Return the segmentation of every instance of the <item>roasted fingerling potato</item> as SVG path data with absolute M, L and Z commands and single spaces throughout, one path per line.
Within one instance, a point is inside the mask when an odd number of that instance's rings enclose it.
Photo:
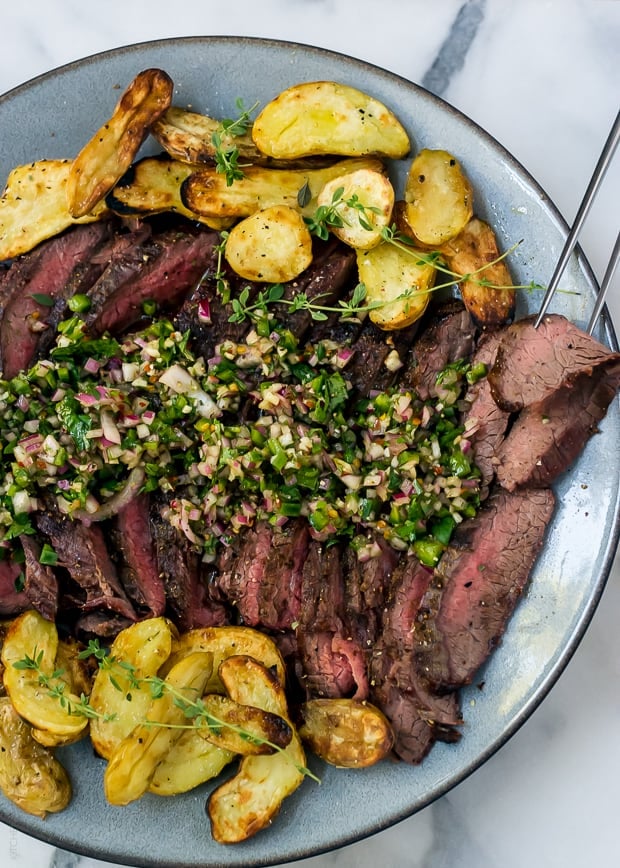
M 350 156 L 376 155 L 398 159 L 405 157 L 411 148 L 407 133 L 395 114 L 379 101 L 351 86 L 331 81 L 302 82 L 285 90 L 265 106 L 256 118 L 252 127 L 252 138 L 261 153 L 278 159 L 291 159 L 319 154 Z
M 214 839 L 220 843 L 236 843 L 249 838 L 270 824 L 280 809 L 283 800 L 298 788 L 304 777 L 302 769 L 306 766 L 305 754 L 298 733 L 293 729 L 293 737 L 287 748 L 272 755 L 244 757 L 235 776 L 215 790 L 209 798 L 207 807 Z M 273 672 L 248 656 L 234 656 L 228 658 L 221 664 L 219 673 L 230 697 L 240 703 L 259 707 L 288 719 L 288 708 L 283 686 Z
M 380 160 L 370 157 L 340 161 L 321 169 L 278 169 L 250 166 L 244 169 L 244 177 L 229 185 L 225 176 L 214 168 L 204 168 L 190 175 L 181 185 L 181 199 L 186 208 L 205 217 L 226 217 L 241 218 L 249 216 L 259 210 L 276 205 L 286 205 L 298 211 L 305 216 L 311 216 L 317 208 L 317 198 L 324 185 L 334 178 L 353 172 L 360 168 L 369 168 L 382 172 L 384 168 Z M 302 190 L 308 191 L 304 204 L 300 204 L 300 194 Z
M 159 617 L 137 622 L 119 633 L 111 646 L 109 659 L 123 662 L 129 669 L 116 667 L 113 673 L 104 665 L 97 671 L 90 697 L 90 704 L 98 715 L 91 722 L 90 733 L 94 748 L 100 756 L 108 760 L 116 748 L 138 724 L 143 723 L 151 702 L 151 694 L 147 684 L 136 682 L 157 674 L 170 655 L 173 641 L 178 632 L 166 618 Z
M 36 729 L 46 731 L 61 738 L 71 739 L 78 736 L 87 727 L 88 719 L 72 712 L 71 707 L 80 704 L 80 697 L 65 689 L 66 684 L 57 674 L 56 656 L 58 645 L 57 625 L 45 619 L 35 610 L 26 610 L 11 623 L 2 648 L 2 661 L 5 668 L 4 675 L 5 688 L 16 711 Z M 63 686 L 63 703 L 41 684 L 41 676 L 51 679 L 52 686 Z
M 70 214 L 76 218 L 88 214 L 107 194 L 129 168 L 152 125 L 170 107 L 173 91 L 173 82 L 166 72 L 159 69 L 147 69 L 138 74 L 129 85 L 118 102 L 109 120 L 103 124 L 81 150 L 71 165 L 67 186 L 67 202 Z
M 67 187 L 71 166 L 70 160 L 42 160 L 14 168 L 8 176 L 7 183 L 0 201 L 0 260 L 10 259 L 33 250 L 39 243 L 56 235 L 74 224 L 94 222 L 104 218 L 109 212 L 104 203 L 99 202 L 89 212 L 77 219 L 69 211 L 67 203 Z
M 203 697 L 203 702 L 208 718 L 213 720 L 213 726 L 201 725 L 198 731 L 204 739 L 221 748 L 243 756 L 267 754 L 272 754 L 279 748 L 285 748 L 292 740 L 292 726 L 279 715 L 260 708 L 236 702 L 228 697 L 214 694 Z
M 423 259 L 424 253 L 413 248 L 402 249 L 388 242 L 384 242 L 369 250 L 357 251 L 357 260 L 359 277 L 366 289 L 366 299 L 369 309 L 369 317 L 380 329 L 391 330 L 404 328 L 412 324 L 422 316 L 428 305 L 432 288 L 435 278 L 435 268 Z M 380 305 L 373 309 L 372 304 Z
M 0 788 L 6 797 L 27 813 L 44 819 L 48 813 L 60 812 L 70 803 L 72 791 L 70 780 L 65 770 L 52 753 L 33 739 L 29 725 L 17 712 L 8 697 L 0 697 Z
M 330 231 L 342 241 L 353 248 L 370 249 L 381 242 L 383 229 L 389 226 L 393 209 L 395 196 L 393 186 L 385 174 L 371 169 L 359 169 L 349 174 L 332 179 L 323 187 L 317 199 L 317 207 L 332 208 L 342 225 L 330 226 Z
M 500 254 L 495 233 L 487 223 L 477 218 L 473 218 L 458 236 L 442 246 L 440 251 L 450 270 L 466 278 L 459 285 L 462 300 L 474 319 L 483 327 L 494 327 L 511 321 L 515 314 L 516 293 L 508 266 L 504 260 L 497 261 Z
M 217 777 L 228 764 L 234 760 L 237 755 L 231 751 L 225 750 L 205 740 L 197 729 L 183 731 L 180 737 L 157 766 L 149 786 L 149 792 L 162 796 L 172 796 L 189 791 Z
M 445 150 L 422 149 L 412 162 L 407 179 L 404 195 L 406 205 L 403 215 L 414 237 L 421 245 L 432 248 L 439 246 L 459 234 L 473 215 L 473 191 L 470 183 L 457 159 Z
M 299 735 L 312 751 L 325 761 L 338 767 L 355 768 L 364 768 L 375 764 L 388 756 L 392 748 L 394 740 L 392 729 L 385 715 L 375 706 L 369 703 L 344 698 L 342 699 L 319 699 L 307 701 L 301 706 L 300 713 L 302 722 L 299 728 Z
M 286 205 L 277 205 L 258 211 L 236 224 L 230 231 L 226 242 L 225 257 L 231 268 L 244 279 L 260 282 L 281 283 L 292 281 L 311 264 L 313 252 L 311 235 L 301 215 L 295 210 Z

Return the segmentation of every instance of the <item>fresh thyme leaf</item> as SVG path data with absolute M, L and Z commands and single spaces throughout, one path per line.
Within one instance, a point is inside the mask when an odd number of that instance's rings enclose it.
M 311 200 L 312 196 L 311 191 L 308 180 L 307 180 L 300 189 L 297 194 L 297 201 L 300 208 L 303 208 L 307 206 Z
M 39 304 L 43 306 L 50 307 L 54 307 L 54 299 L 50 295 L 41 293 L 32 293 L 31 298 Z

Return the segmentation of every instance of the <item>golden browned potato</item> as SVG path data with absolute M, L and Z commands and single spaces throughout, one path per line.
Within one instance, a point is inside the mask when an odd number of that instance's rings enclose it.
M 474 217 L 459 235 L 441 247 L 441 252 L 449 268 L 458 275 L 466 276 L 471 275 L 460 283 L 460 291 L 464 303 L 477 322 L 483 326 L 495 326 L 509 321 L 514 317 L 516 293 L 510 273 L 504 260 L 495 262 L 500 255 L 495 234 L 489 225 Z
M 357 252 L 357 261 L 360 280 L 366 288 L 366 301 L 369 307 L 369 318 L 379 327 L 386 330 L 405 328 L 421 317 L 429 303 L 430 293 L 435 277 L 435 268 L 421 258 L 426 254 L 414 248 L 403 250 L 387 241 L 369 250 Z
M 179 700 L 193 701 L 201 697 L 212 670 L 213 656 L 204 652 L 193 652 L 182 659 L 171 669 L 165 680 L 171 691 L 164 690 L 160 697 L 152 699 L 143 722 L 137 725 L 131 732 L 114 750 L 104 773 L 104 789 L 107 800 L 113 805 L 125 805 L 140 798 L 148 789 L 156 768 L 179 738 L 183 730 L 179 728 L 183 725 L 191 725 Z
M 90 698 L 90 704 L 102 716 L 91 721 L 91 739 L 96 750 L 102 756 L 108 760 L 118 745 L 145 717 L 151 702 L 151 695 L 148 684 L 140 684 L 135 681 L 156 675 L 171 653 L 174 629 L 167 619 L 160 617 L 138 622 L 123 630 L 118 634 L 111 647 L 110 658 L 134 668 L 132 673 L 117 666 L 112 670 L 103 667 L 96 673 Z
M 162 69 L 148 69 L 138 74 L 129 85 L 118 102 L 110 119 L 104 123 L 83 148 L 72 163 L 67 186 L 67 201 L 70 214 L 74 217 L 81 217 L 90 212 L 97 203 L 101 201 L 127 170 L 134 159 L 151 126 L 170 105 L 173 91 L 173 81 Z
M 64 702 L 50 692 L 52 687 L 67 686 L 60 678 L 55 677 L 58 636 L 55 624 L 46 620 L 36 610 L 28 610 L 17 617 L 10 626 L 2 650 L 2 661 L 5 667 L 4 682 L 8 694 L 17 712 L 37 729 L 48 731 L 57 736 L 70 738 L 79 734 L 86 728 L 88 722 L 85 717 L 72 712 L 72 708 L 79 704 L 81 698 L 65 688 L 63 695 Z M 42 679 L 50 679 L 49 686 L 42 683 Z
M 220 230 L 228 228 L 232 221 L 199 215 L 186 208 L 181 199 L 180 191 L 182 182 L 197 170 L 197 166 L 161 156 L 144 158 L 134 163 L 108 194 L 105 201 L 110 211 L 121 216 L 146 216 L 169 212 L 177 213 L 192 220 L 201 222 L 213 229 Z
M 63 231 L 73 224 L 94 222 L 104 217 L 108 213 L 105 203 L 98 203 L 89 213 L 78 219 L 70 214 L 67 203 L 67 185 L 71 164 L 69 160 L 43 160 L 16 167 L 9 175 L 6 187 L 0 200 L 0 260 L 9 259 L 30 251 L 38 244 Z
M 313 752 L 329 763 L 340 767 L 359 768 L 370 766 L 385 758 L 391 751 L 394 739 L 390 724 L 381 711 L 371 704 L 350 699 L 316 699 L 304 703 L 300 709 L 303 722 L 299 728 L 299 734 Z
M 202 737 L 197 729 L 185 730 L 157 766 L 149 786 L 149 792 L 162 796 L 171 796 L 188 791 L 216 777 L 236 756 L 233 752 L 222 749 L 208 742 Z
M 225 688 L 219 676 L 219 670 L 222 662 L 229 657 L 236 655 L 246 655 L 260 662 L 268 669 L 273 669 L 280 683 L 285 684 L 285 667 L 280 653 L 275 643 L 269 636 L 249 627 L 233 626 L 195 628 L 184 633 L 174 641 L 171 656 L 160 674 L 164 674 L 185 655 L 193 651 L 207 651 L 214 655 L 213 674 L 204 692 L 225 694 Z
M 237 775 L 213 791 L 207 803 L 213 838 L 220 843 L 234 843 L 248 839 L 271 823 L 278 812 L 284 799 L 298 788 L 304 778 L 305 754 L 297 733 L 293 730 L 293 737 L 287 748 L 270 756 L 243 757 Z M 257 706 L 287 719 L 288 714 L 286 698 L 282 685 L 274 674 L 252 658 L 244 656 L 235 656 L 227 659 L 220 665 L 220 676 L 231 698 L 243 704 Z
M 347 156 L 359 156 L 372 154 L 399 159 L 407 155 L 410 147 L 409 137 L 394 113 L 379 101 L 352 87 L 332 81 L 318 81 L 298 84 L 285 90 L 263 108 L 252 126 L 252 137 L 260 152 L 275 158 L 290 159 L 317 154 L 331 154 Z
M 249 755 L 272 754 L 276 749 L 285 747 L 291 742 L 292 732 L 290 724 L 280 716 L 257 707 L 237 703 L 228 697 L 214 694 L 203 697 L 204 706 L 208 716 L 213 722 L 212 726 L 201 724 L 198 731 L 204 739 L 221 748 L 244 756 Z
M 291 281 L 309 266 L 312 261 L 312 237 L 302 217 L 295 209 L 285 205 L 275 205 L 256 212 L 235 225 L 230 231 L 226 244 L 225 257 L 232 269 L 244 279 L 261 282 L 280 283 Z
M 177 107 L 172 105 L 152 126 L 151 133 L 168 154 L 177 159 L 190 163 L 213 162 L 217 148 L 213 141 L 213 134 L 220 136 L 220 146 L 223 150 L 236 149 L 242 162 L 258 163 L 264 156 L 258 150 L 249 132 L 236 136 L 231 135 L 222 129 L 221 122 L 208 116 Z
M 369 249 L 380 243 L 382 238 L 382 230 L 389 225 L 394 204 L 394 190 L 390 181 L 383 173 L 368 169 L 360 169 L 347 175 L 333 179 L 324 186 L 317 199 L 317 206 L 332 210 L 341 225 L 330 226 L 330 231 L 345 243 L 354 248 Z
M 409 172 L 404 195 L 406 205 L 404 217 L 417 241 L 426 247 L 437 247 L 454 237 L 462 230 L 472 216 L 473 196 L 471 185 L 457 160 L 449 153 L 443 150 L 423 149 L 413 160 Z
M 59 639 L 56 657 L 55 665 L 59 680 L 64 682 L 71 693 L 78 696 L 89 696 L 92 688 L 92 678 L 86 662 L 79 657 L 82 647 L 75 639 Z M 87 727 L 79 732 L 66 735 L 61 735 L 45 730 L 33 728 L 32 733 L 33 738 L 46 747 L 56 747 L 73 743 L 87 736 Z
M 181 199 L 187 209 L 207 217 L 246 217 L 261 209 L 277 205 L 288 205 L 306 216 L 310 216 L 316 211 L 318 195 L 326 183 L 335 178 L 363 168 L 369 168 L 382 172 L 383 164 L 377 159 L 369 157 L 340 161 L 330 166 L 318 169 L 277 169 L 251 166 L 244 169 L 244 177 L 228 186 L 226 177 L 214 168 L 204 168 L 189 176 L 181 185 Z M 299 200 L 301 191 L 307 191 L 303 205 Z
M 43 819 L 47 814 L 62 811 L 70 802 L 72 793 L 70 780 L 65 770 L 52 754 L 33 739 L 28 725 L 16 711 L 8 697 L 1 697 L 0 702 L 0 788 L 5 796 L 26 812 Z

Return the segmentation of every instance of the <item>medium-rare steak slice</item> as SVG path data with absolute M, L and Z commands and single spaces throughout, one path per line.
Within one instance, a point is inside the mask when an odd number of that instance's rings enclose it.
M 620 358 L 620 353 L 613 353 L 606 347 L 579 329 L 564 317 L 556 314 L 545 316 L 538 328 L 534 328 L 535 316 L 522 319 L 505 329 L 489 379 L 494 398 L 502 409 L 514 412 L 544 399 L 561 387 L 568 386 L 581 374 L 592 374 L 596 367 L 614 365 Z
M 220 626 L 227 622 L 227 614 L 224 606 L 216 602 L 210 597 L 207 585 L 202 582 L 200 555 L 193 549 L 184 535 L 170 524 L 160 513 L 161 503 L 151 509 L 150 518 L 155 547 L 158 572 L 165 589 L 167 605 L 173 619 L 182 631 L 205 626 Z
M 121 556 L 118 565 L 119 574 L 124 588 L 130 598 L 138 608 L 147 612 L 149 616 L 156 617 L 164 613 L 166 606 L 166 596 L 163 582 L 159 574 L 155 548 L 149 516 L 150 507 L 148 495 L 142 494 L 134 498 L 117 514 L 112 531 L 115 551 Z
M 134 622 L 137 618 L 134 608 L 124 592 L 113 563 L 107 550 L 103 530 L 98 524 L 87 526 L 80 521 L 74 521 L 56 511 L 46 510 L 36 514 L 36 525 L 39 531 L 47 537 L 58 556 L 58 565 L 65 568 L 80 592 L 79 606 L 86 612 L 101 608 L 115 612 Z
M 308 698 L 335 698 L 350 697 L 362 701 L 367 699 L 369 690 L 367 670 L 363 650 L 351 639 L 329 631 L 305 631 L 297 630 L 297 652 L 299 656 L 298 676 Z
M 470 683 L 478 669 L 497 645 L 527 581 L 532 567 L 543 543 L 546 529 L 554 509 L 554 497 L 550 489 L 527 489 L 513 494 L 497 488 L 488 498 L 475 518 L 465 521 L 457 530 L 451 544 L 442 557 L 435 571 L 435 578 L 422 601 L 416 626 L 417 656 L 421 671 L 436 689 L 449 690 Z
M 25 581 L 24 590 L 32 606 L 45 618 L 50 621 L 54 621 L 57 615 L 59 598 L 59 588 L 57 578 L 50 566 L 40 563 L 41 547 L 34 537 L 25 534 L 20 536 L 25 559 L 24 563 Z
M 339 545 L 327 545 L 316 540 L 310 540 L 302 572 L 299 620 L 302 629 L 307 627 L 316 630 L 338 632 L 342 627 L 345 611 L 344 583 L 342 569 L 342 553 Z
M 612 366 L 600 366 L 591 373 L 576 376 L 569 387 L 560 389 L 542 401 L 533 404 L 522 410 L 497 453 L 497 479 L 502 486 L 511 492 L 522 486 L 548 486 L 573 463 L 580 454 L 589 438 L 598 431 L 598 424 L 603 418 L 620 385 L 620 359 Z
M 470 314 L 460 301 L 452 300 L 441 305 L 433 310 L 424 324 L 420 335 L 414 343 L 404 368 L 401 373 L 400 382 L 403 387 L 415 391 L 422 400 L 426 400 L 437 395 L 436 386 L 437 377 L 447 365 L 470 357 L 474 349 L 475 327 Z
M 468 407 L 463 416 L 465 430 L 464 437 L 470 442 L 474 461 L 481 473 L 480 498 L 485 499 L 488 494 L 489 487 L 494 478 L 497 461 L 496 454 L 501 445 L 509 422 L 510 414 L 498 407 L 492 395 L 488 375 L 471 385 L 465 396 Z M 483 363 L 489 371 L 493 365 L 502 333 L 501 331 L 483 333 L 472 358 L 472 366 Z
M 419 764 L 437 739 L 456 741 L 461 734 L 454 728 L 461 723 L 458 700 L 455 694 L 438 696 L 429 687 L 416 659 L 415 625 L 421 602 L 433 579 L 433 573 L 412 557 L 403 557 L 393 574 L 389 589 L 386 593 L 387 601 L 381 613 L 381 634 L 373 649 L 370 667 L 371 700 L 381 708 L 391 722 L 395 737 L 394 752 L 406 762 Z
M 0 365 L 5 379 L 9 379 L 28 367 L 36 354 L 41 332 L 48 328 L 47 319 L 50 312 L 50 304 L 59 296 L 64 298 L 72 276 L 76 269 L 86 262 L 108 232 L 107 224 L 95 223 L 77 227 L 44 243 L 32 253 L 17 261 L 12 267 L 17 269 L 14 287 L 6 303 L 0 327 Z M 25 264 L 23 259 L 31 260 Z
M 143 314 L 142 306 L 145 301 L 155 301 L 162 311 L 174 309 L 201 278 L 212 258 L 214 248 L 218 241 L 218 233 L 202 228 L 184 227 L 172 230 L 166 230 L 140 243 L 134 248 L 127 251 L 124 258 L 112 263 L 90 291 L 92 306 L 86 317 L 87 325 L 92 332 L 99 334 L 107 331 L 121 333 L 139 320 Z

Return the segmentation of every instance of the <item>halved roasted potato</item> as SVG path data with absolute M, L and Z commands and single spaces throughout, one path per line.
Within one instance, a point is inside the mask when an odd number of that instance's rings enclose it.
M 193 651 L 207 651 L 213 654 L 213 673 L 204 693 L 225 693 L 225 688 L 219 676 L 219 670 L 223 661 L 234 655 L 246 655 L 262 663 L 266 668 L 274 671 L 280 683 L 285 684 L 285 667 L 280 653 L 274 641 L 267 635 L 249 627 L 234 626 L 196 628 L 184 633 L 174 642 L 171 656 L 160 674 L 165 674 L 180 658 Z
M 456 158 L 444 150 L 423 149 L 413 160 L 409 171 L 404 194 L 406 205 L 403 215 L 417 241 L 426 247 L 437 247 L 454 237 L 463 229 L 473 215 L 473 194 L 471 185 Z
M 148 684 L 139 683 L 142 679 L 156 675 L 169 656 L 176 631 L 167 619 L 160 617 L 138 622 L 122 630 L 113 642 L 110 652 L 110 660 L 122 663 L 113 668 L 101 667 L 95 677 L 89 703 L 102 716 L 91 720 L 91 739 L 96 750 L 102 757 L 108 759 L 121 741 L 144 719 L 151 702 L 151 694 Z
M 244 177 L 228 186 L 226 177 L 214 168 L 204 168 L 189 176 L 181 185 L 181 198 L 186 208 L 198 214 L 209 217 L 246 217 L 261 209 L 277 205 L 288 205 L 306 216 L 312 215 L 317 208 L 317 198 L 324 185 L 334 178 L 353 172 L 360 168 L 369 168 L 383 172 L 383 164 L 377 159 L 369 157 L 339 161 L 325 168 L 288 170 L 251 166 L 244 169 Z
M 97 203 L 90 212 L 79 218 L 72 217 L 67 204 L 67 186 L 71 165 L 70 160 L 42 160 L 14 168 L 9 175 L 0 203 L 0 260 L 13 258 L 30 251 L 38 244 L 63 231 L 73 224 L 94 222 L 103 218 L 108 212 L 105 203 Z
M 36 610 L 28 610 L 17 617 L 10 626 L 2 648 L 2 661 L 5 667 L 4 682 L 8 694 L 17 712 L 35 728 L 48 731 L 57 736 L 70 738 L 78 735 L 87 727 L 88 719 L 71 711 L 80 703 L 80 697 L 65 689 L 67 685 L 56 674 L 56 656 L 58 645 L 58 635 L 55 623 L 45 620 Z M 63 701 L 51 691 L 59 686 L 62 690 Z M 49 685 L 42 683 L 43 679 L 49 680 Z
M 197 170 L 197 166 L 172 159 L 166 156 L 144 157 L 132 165 L 108 194 L 105 201 L 108 208 L 113 212 L 121 216 L 145 216 L 168 212 L 175 212 L 191 220 L 201 222 L 213 229 L 220 230 L 228 228 L 231 224 L 230 220 L 205 217 L 187 209 L 181 199 L 180 191 L 182 182 Z
M 371 321 L 381 328 L 387 330 L 404 328 L 410 325 L 422 316 L 429 302 L 431 289 L 435 278 L 435 268 L 424 259 L 425 254 L 414 248 L 403 248 L 385 242 L 369 250 L 357 252 L 357 261 L 360 280 L 366 288 L 366 300 Z
M 225 257 L 228 263 L 235 272 L 246 280 L 271 283 L 283 283 L 293 280 L 312 263 L 312 238 L 303 218 L 297 211 L 286 205 L 276 205 L 256 212 L 235 225 L 230 231 L 226 244 Z
M 149 786 L 149 792 L 162 796 L 171 796 L 188 791 L 218 776 L 223 770 L 237 755 L 208 742 L 202 737 L 197 729 L 185 730 L 178 740 L 168 751 L 156 768 Z
M 410 148 L 410 142 L 406 131 L 393 112 L 376 99 L 352 87 L 332 81 L 303 82 L 285 90 L 263 108 L 255 120 L 252 129 L 252 138 L 260 151 L 270 157 L 289 159 L 317 154 L 331 154 L 347 156 L 377 155 L 399 159 L 406 156 Z
M 70 692 L 77 696 L 90 696 L 93 680 L 86 662 L 79 657 L 82 647 L 75 639 L 68 638 L 59 640 L 56 655 L 55 666 L 58 678 L 66 684 Z M 41 744 L 47 747 L 57 747 L 73 743 L 87 736 L 87 727 L 79 732 L 66 735 L 61 735 L 45 730 L 32 728 L 32 737 Z
M 205 740 L 222 748 L 244 756 L 254 755 L 271 754 L 279 748 L 284 748 L 290 743 L 292 736 L 292 729 L 290 724 L 280 716 L 258 707 L 238 703 L 228 697 L 214 694 L 203 697 L 203 702 L 206 713 L 206 721 L 202 721 L 198 731 Z
M 72 793 L 70 780 L 63 766 L 54 758 L 53 754 L 34 740 L 28 725 L 13 707 L 11 700 L 3 696 L 0 700 L 0 788 L 5 796 L 26 812 L 45 819 L 46 814 L 62 811 L 70 802 Z
M 369 249 L 380 243 L 383 229 L 389 225 L 395 198 L 394 190 L 390 181 L 385 174 L 369 169 L 359 169 L 349 174 L 335 178 L 325 184 L 317 199 L 317 205 L 331 210 L 341 225 L 330 225 L 330 231 L 345 243 L 354 248 Z
M 385 758 L 391 751 L 394 739 L 390 724 L 381 711 L 375 706 L 368 703 L 345 698 L 341 699 L 318 699 L 305 702 L 301 707 L 300 712 L 303 721 L 299 728 L 299 735 L 315 753 L 325 761 L 338 767 L 359 768 L 370 766 Z
M 104 773 L 104 789 L 107 800 L 113 805 L 125 805 L 140 798 L 148 789 L 156 768 L 179 738 L 183 730 L 178 727 L 188 723 L 182 699 L 193 701 L 201 697 L 212 670 L 213 655 L 203 652 L 193 652 L 182 659 L 171 669 L 165 680 L 170 689 L 151 701 L 144 718 L 114 750 Z
M 484 326 L 495 326 L 509 321 L 514 317 L 516 294 L 509 270 L 504 260 L 496 261 L 500 255 L 495 234 L 489 225 L 480 219 L 473 218 L 459 235 L 441 247 L 441 253 L 450 269 L 457 274 L 466 277 L 459 285 L 463 302 L 477 322 Z
M 213 162 L 217 148 L 213 141 L 213 134 L 220 136 L 220 147 L 225 150 L 233 148 L 237 149 L 242 160 L 254 163 L 262 156 L 255 145 L 249 132 L 234 137 L 222 129 L 222 122 L 210 117 L 172 105 L 152 126 L 151 133 L 169 155 L 189 163 Z
M 249 838 L 271 823 L 278 812 L 284 799 L 296 790 L 303 780 L 306 758 L 298 734 L 293 730 L 293 737 L 287 748 L 270 756 L 244 756 L 236 775 L 213 792 L 207 802 L 213 838 L 220 843 L 235 843 Z M 220 667 L 220 676 L 231 698 L 243 704 L 257 706 L 287 719 L 288 715 L 286 698 L 283 687 L 275 675 L 261 664 L 247 656 L 234 656 L 225 660 Z
M 129 85 L 118 102 L 109 120 L 104 123 L 81 150 L 72 163 L 67 186 L 67 202 L 70 214 L 74 217 L 81 217 L 90 212 L 97 203 L 101 201 L 126 171 L 134 159 L 151 126 L 170 105 L 173 91 L 173 82 L 166 72 L 159 69 L 147 69 L 138 74 Z

